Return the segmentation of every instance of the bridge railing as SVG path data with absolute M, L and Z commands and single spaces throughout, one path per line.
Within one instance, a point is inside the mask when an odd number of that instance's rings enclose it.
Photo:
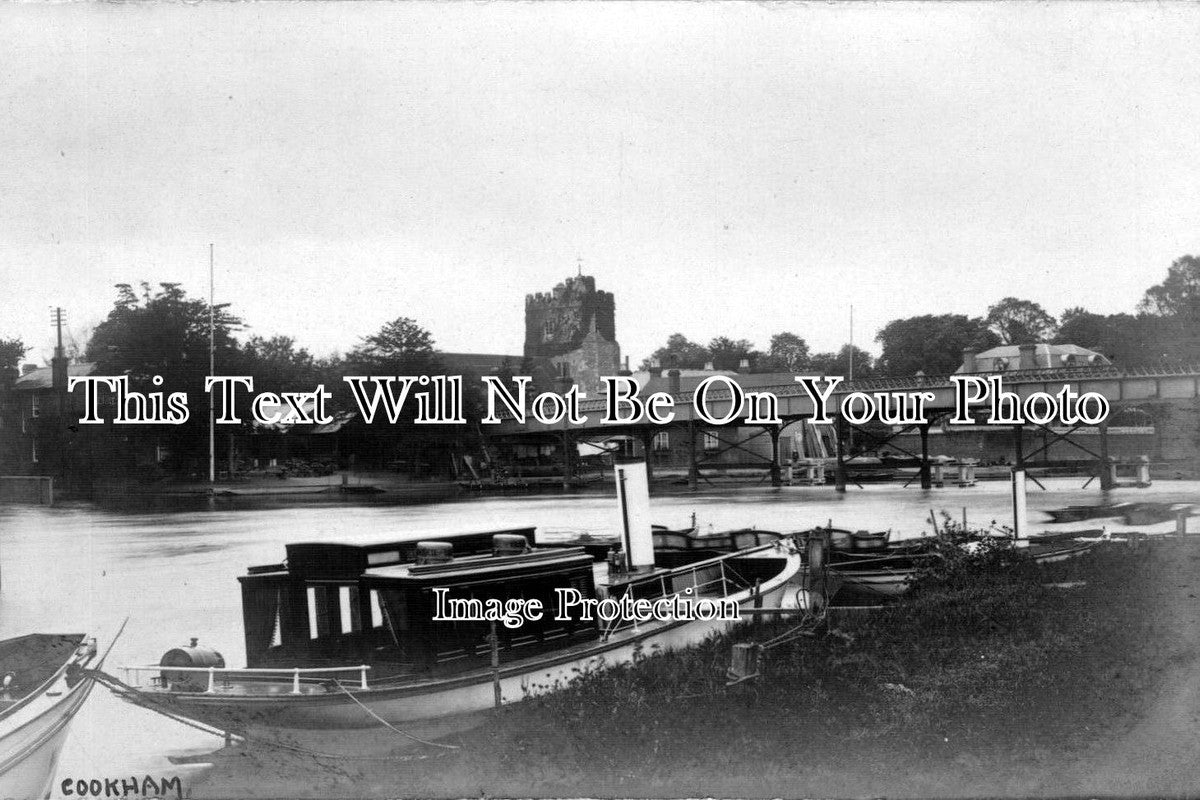
M 999 376 L 1008 384 L 1035 383 L 1104 379 L 1146 379 L 1188 376 L 1200 376 L 1200 366 L 1160 366 L 1127 368 L 1106 364 L 1034 369 L 965 373 L 956 374 L 982 377 Z M 873 392 L 946 388 L 952 385 L 948 375 L 863 378 L 842 381 L 833 394 L 840 395 L 854 391 Z M 742 387 L 747 391 L 771 392 L 780 398 L 805 394 L 804 388 L 794 380 L 772 384 L 758 384 Z M 605 405 L 604 397 L 583 400 L 579 405 L 581 410 L 592 411 L 603 409 Z M 691 403 L 695 391 L 681 391 L 673 395 L 678 403 Z M 710 400 L 730 399 L 730 392 L 714 388 L 707 395 Z M 503 409 L 496 415 L 503 419 L 509 419 L 513 416 Z M 739 375 L 726 376 L 736 382 Z

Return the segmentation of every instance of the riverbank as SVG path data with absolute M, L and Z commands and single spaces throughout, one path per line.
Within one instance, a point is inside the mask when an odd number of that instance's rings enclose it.
M 329 761 L 249 749 L 230 750 L 193 790 L 194 797 L 327 796 L 975 796 L 1180 793 L 1200 787 L 1200 731 L 1193 718 L 1200 698 L 1199 542 L 1161 540 L 1134 553 L 1115 545 L 1044 573 L 1029 569 L 991 570 L 971 581 L 950 582 L 868 621 L 768 653 L 762 678 L 733 687 L 724 686 L 732 638 L 723 638 L 691 651 L 646 658 L 641 664 L 585 676 L 567 691 L 502 709 L 480 727 L 444 739 L 459 750 L 401 748 L 393 761 Z M 772 631 L 741 628 L 733 638 L 767 638 Z M 1080 582 L 1087 585 L 1064 589 L 1043 584 Z

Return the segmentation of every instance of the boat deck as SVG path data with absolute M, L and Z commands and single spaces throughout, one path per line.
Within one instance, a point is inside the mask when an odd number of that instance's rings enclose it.
M 0 642 L 0 681 L 7 681 L 7 686 L 0 687 L 0 718 L 30 694 L 38 690 L 60 670 L 84 638 L 84 634 L 31 634 Z

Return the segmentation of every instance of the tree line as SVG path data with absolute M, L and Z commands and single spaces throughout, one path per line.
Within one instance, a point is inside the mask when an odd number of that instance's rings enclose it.
M 836 352 L 812 352 L 802 336 L 788 331 L 774 335 L 764 351 L 745 339 L 717 337 L 703 346 L 676 332 L 641 364 L 643 369 L 714 369 L 765 372 L 849 374 L 852 360 L 854 377 L 932 375 L 951 374 L 960 364 L 964 347 L 981 351 L 996 345 L 1035 342 L 1069 343 L 1098 351 L 1124 367 L 1200 365 L 1200 258 L 1185 255 L 1172 264 L 1165 279 L 1147 290 L 1134 313 L 1097 314 L 1080 307 L 1067 309 L 1057 319 L 1032 300 L 1007 297 L 990 306 L 983 318 L 957 314 L 924 315 L 892 320 L 875 335 L 879 356 L 848 344 Z M 212 308 L 214 355 L 218 374 L 253 376 L 256 391 L 304 391 L 323 384 L 334 396 L 330 406 L 334 411 L 354 409 L 343 375 L 434 374 L 444 372 L 432 334 L 413 319 L 397 317 L 361 339 L 348 353 L 317 357 L 287 336 L 244 336 L 245 324 L 225 304 Z M 209 307 L 206 301 L 188 296 L 177 283 L 121 285 L 108 316 L 94 331 L 83 355 L 103 375 L 129 375 L 131 389 L 157 391 L 150 379 L 159 375 L 163 387 L 203 398 L 203 380 L 209 373 Z M 476 451 L 478 432 L 473 426 L 414 426 L 409 419 L 360 434 L 354 448 L 384 464 L 401 452 L 442 459 L 447 450 Z M 207 449 L 207 415 L 197 414 L 183 426 L 159 426 L 156 434 L 180 459 L 196 461 Z M 0 367 L 16 368 L 27 349 L 20 339 L 0 339 Z M 464 401 L 468 420 L 479 419 L 479 396 L 469 381 Z M 525 363 L 509 365 L 508 373 L 521 370 Z
M 1057 319 L 1036 301 L 1007 296 L 990 306 L 984 316 L 976 317 L 953 313 L 915 316 L 892 320 L 873 337 L 880 349 L 877 357 L 849 343 L 836 352 L 812 352 L 804 338 L 792 332 L 775 333 L 764 351 L 748 340 L 718 336 L 705 345 L 691 341 L 682 333 L 673 334 L 641 364 L 643 370 L 710 368 L 759 372 L 805 372 L 846 375 L 852 371 L 856 377 L 893 377 L 952 374 L 960 365 L 964 348 L 980 352 L 995 346 L 1034 343 L 1074 344 L 1101 353 L 1120 366 L 1131 368 L 1185 366 L 1200 366 L 1200 258 L 1188 255 L 1174 261 L 1164 281 L 1147 289 L 1133 313 L 1097 314 L 1079 306 L 1066 309 Z

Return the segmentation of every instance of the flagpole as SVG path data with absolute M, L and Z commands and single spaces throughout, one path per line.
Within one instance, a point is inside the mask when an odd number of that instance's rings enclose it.
M 214 293 L 214 247 L 210 242 L 210 277 L 209 314 L 209 377 L 213 376 L 215 371 L 214 322 L 214 309 L 213 305 Z M 208 405 L 209 441 L 209 484 L 215 484 L 215 432 L 214 409 L 212 397 L 210 392 Z

